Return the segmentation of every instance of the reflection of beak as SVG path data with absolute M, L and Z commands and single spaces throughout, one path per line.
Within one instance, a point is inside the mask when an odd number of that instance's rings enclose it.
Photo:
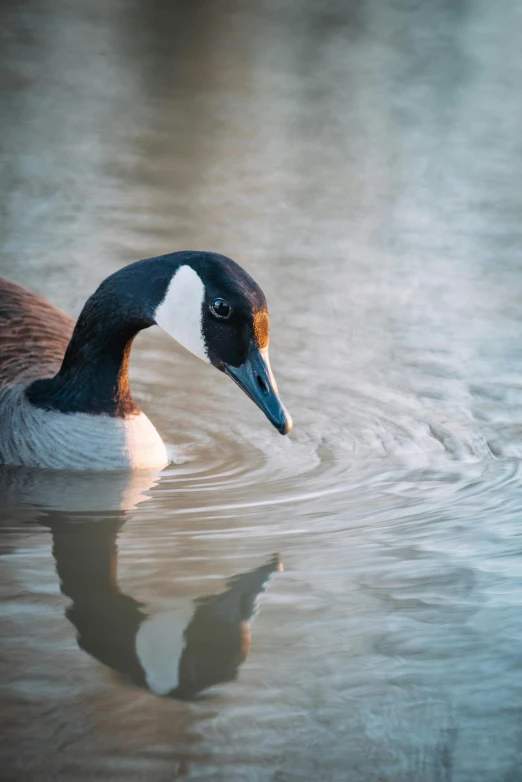
M 280 401 L 275 380 L 270 367 L 267 349 L 261 349 L 251 340 L 246 361 L 239 367 L 225 365 L 225 373 L 230 376 L 265 414 L 268 419 L 282 435 L 288 434 L 292 427 L 292 419 Z

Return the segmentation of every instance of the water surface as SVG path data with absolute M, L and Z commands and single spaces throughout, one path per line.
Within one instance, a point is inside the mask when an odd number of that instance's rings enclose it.
M 521 9 L 518 3 L 456 2 L 330 2 L 267 0 L 256 3 L 31 2 L 2 4 L 0 31 L 2 42 L 1 272 L 45 295 L 73 316 L 103 277 L 134 260 L 178 249 L 213 249 L 238 259 L 261 284 L 268 298 L 272 324 L 271 358 L 282 396 L 294 418 L 294 431 L 283 439 L 229 380 L 192 357 L 155 329 L 139 335 L 132 354 L 133 392 L 168 444 L 173 462 L 158 476 L 87 478 L 4 469 L 0 475 L 2 503 L 1 550 L 2 779 L 205 780 L 399 782 L 518 782 L 522 773 L 522 538 L 522 423 L 522 194 Z M 202 620 L 201 672 L 217 664 L 203 653 L 207 644 L 224 663 L 213 686 L 184 699 L 163 697 L 160 676 L 139 680 L 134 653 L 138 633 L 167 617 L 174 646 L 205 596 L 212 596 L 213 613 Z M 238 630 L 251 636 L 241 653 L 224 642 Z M 258 610 L 249 632 L 245 624 L 256 603 Z

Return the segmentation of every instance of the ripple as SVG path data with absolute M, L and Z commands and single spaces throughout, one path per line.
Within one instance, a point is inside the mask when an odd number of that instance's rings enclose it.
M 341 394 L 327 393 L 320 410 L 303 407 L 302 417 L 290 437 L 282 438 L 265 427 L 253 429 L 250 423 L 236 423 L 229 427 L 209 419 L 199 421 L 200 429 L 196 437 L 193 431 L 179 432 L 171 446 L 174 462 L 162 475 L 162 489 L 177 498 L 176 512 L 193 514 L 239 512 L 249 515 L 266 508 L 297 506 L 306 514 L 319 514 L 326 504 L 330 514 L 338 507 L 348 512 L 363 491 L 387 496 L 389 515 L 394 504 L 399 510 L 404 501 L 422 506 L 470 503 L 518 478 L 518 465 L 511 459 L 500 458 L 492 451 L 489 430 L 471 418 L 455 417 L 412 395 L 366 386 Z M 337 415 L 331 415 L 332 407 L 341 412 Z

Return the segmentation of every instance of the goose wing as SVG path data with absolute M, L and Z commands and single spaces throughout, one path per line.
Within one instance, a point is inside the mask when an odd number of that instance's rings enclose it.
M 48 377 L 54 375 L 59 369 L 75 325 L 75 321 L 45 299 L 20 285 L 0 276 L 0 388 L 7 386 L 30 382 L 40 377 Z

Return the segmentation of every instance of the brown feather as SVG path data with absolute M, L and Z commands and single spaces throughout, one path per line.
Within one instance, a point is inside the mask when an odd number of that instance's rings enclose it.
M 26 384 L 36 379 L 53 376 L 59 370 L 75 324 L 74 320 L 45 299 L 22 286 L 0 276 L 0 388 L 20 384 Z

